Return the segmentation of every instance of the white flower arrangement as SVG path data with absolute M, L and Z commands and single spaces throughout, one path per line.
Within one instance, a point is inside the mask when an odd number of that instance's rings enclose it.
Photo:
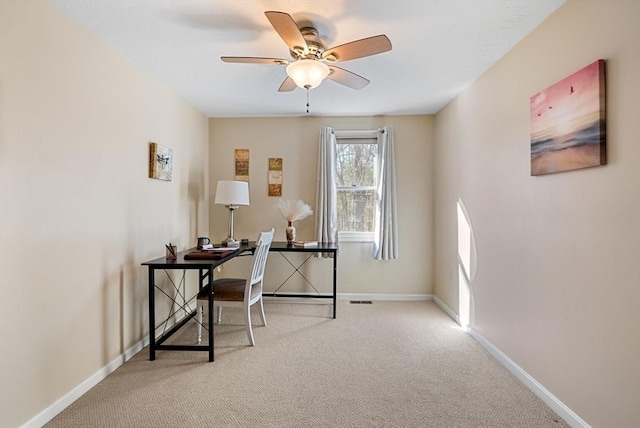
M 296 221 L 301 220 L 313 214 L 310 206 L 301 200 L 280 199 L 276 204 L 275 207 L 278 211 L 288 222 L 292 224 Z

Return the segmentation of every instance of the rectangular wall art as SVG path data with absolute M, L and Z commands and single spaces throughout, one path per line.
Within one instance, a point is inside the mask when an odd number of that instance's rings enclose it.
M 169 181 L 173 180 L 172 179 L 173 150 L 172 149 L 150 141 L 149 170 L 149 177 L 151 178 Z
M 606 164 L 605 73 L 605 60 L 598 60 L 553 85 L 537 93 L 530 98 L 531 126 L 531 175 L 534 176 L 597 166 Z
M 268 196 L 274 196 L 278 197 L 282 196 L 283 171 L 282 164 L 282 158 L 268 158 Z
M 235 149 L 235 180 L 249 182 L 249 149 Z

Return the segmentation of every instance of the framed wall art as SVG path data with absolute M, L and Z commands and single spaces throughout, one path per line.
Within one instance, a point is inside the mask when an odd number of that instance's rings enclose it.
M 149 177 L 152 178 L 167 181 L 172 181 L 173 152 L 172 149 L 158 144 L 154 142 L 150 142 L 149 153 Z
M 531 175 L 534 176 L 597 166 L 606 164 L 605 64 L 605 59 L 596 61 L 549 87 L 537 93 L 530 98 L 531 129 Z
M 282 196 L 283 170 L 283 158 L 268 158 L 268 196 L 273 196 L 278 197 Z
M 249 182 L 249 149 L 235 149 L 235 180 Z

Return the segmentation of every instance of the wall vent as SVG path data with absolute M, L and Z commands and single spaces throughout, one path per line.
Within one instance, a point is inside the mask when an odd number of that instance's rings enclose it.
M 351 300 L 350 303 L 353 304 L 372 304 L 372 301 L 370 300 Z

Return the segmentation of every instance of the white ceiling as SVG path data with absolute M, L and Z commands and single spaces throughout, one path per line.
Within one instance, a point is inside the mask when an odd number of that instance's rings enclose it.
M 299 88 L 292 92 L 278 93 L 278 88 L 286 76 L 285 66 L 223 63 L 219 56 L 251 56 L 289 58 L 288 48 L 272 27 L 263 12 L 269 10 L 288 12 L 299 25 L 317 28 L 327 48 L 374 35 L 386 34 L 392 42 L 393 51 L 338 64 L 343 68 L 365 77 L 372 82 L 362 90 L 354 90 L 327 79 L 318 88 L 310 90 L 310 115 L 326 116 L 434 114 L 492 65 L 566 0 L 214 0 L 52 0 L 56 5 L 129 58 L 141 68 L 164 83 L 209 117 L 242 117 L 305 116 L 306 91 Z

